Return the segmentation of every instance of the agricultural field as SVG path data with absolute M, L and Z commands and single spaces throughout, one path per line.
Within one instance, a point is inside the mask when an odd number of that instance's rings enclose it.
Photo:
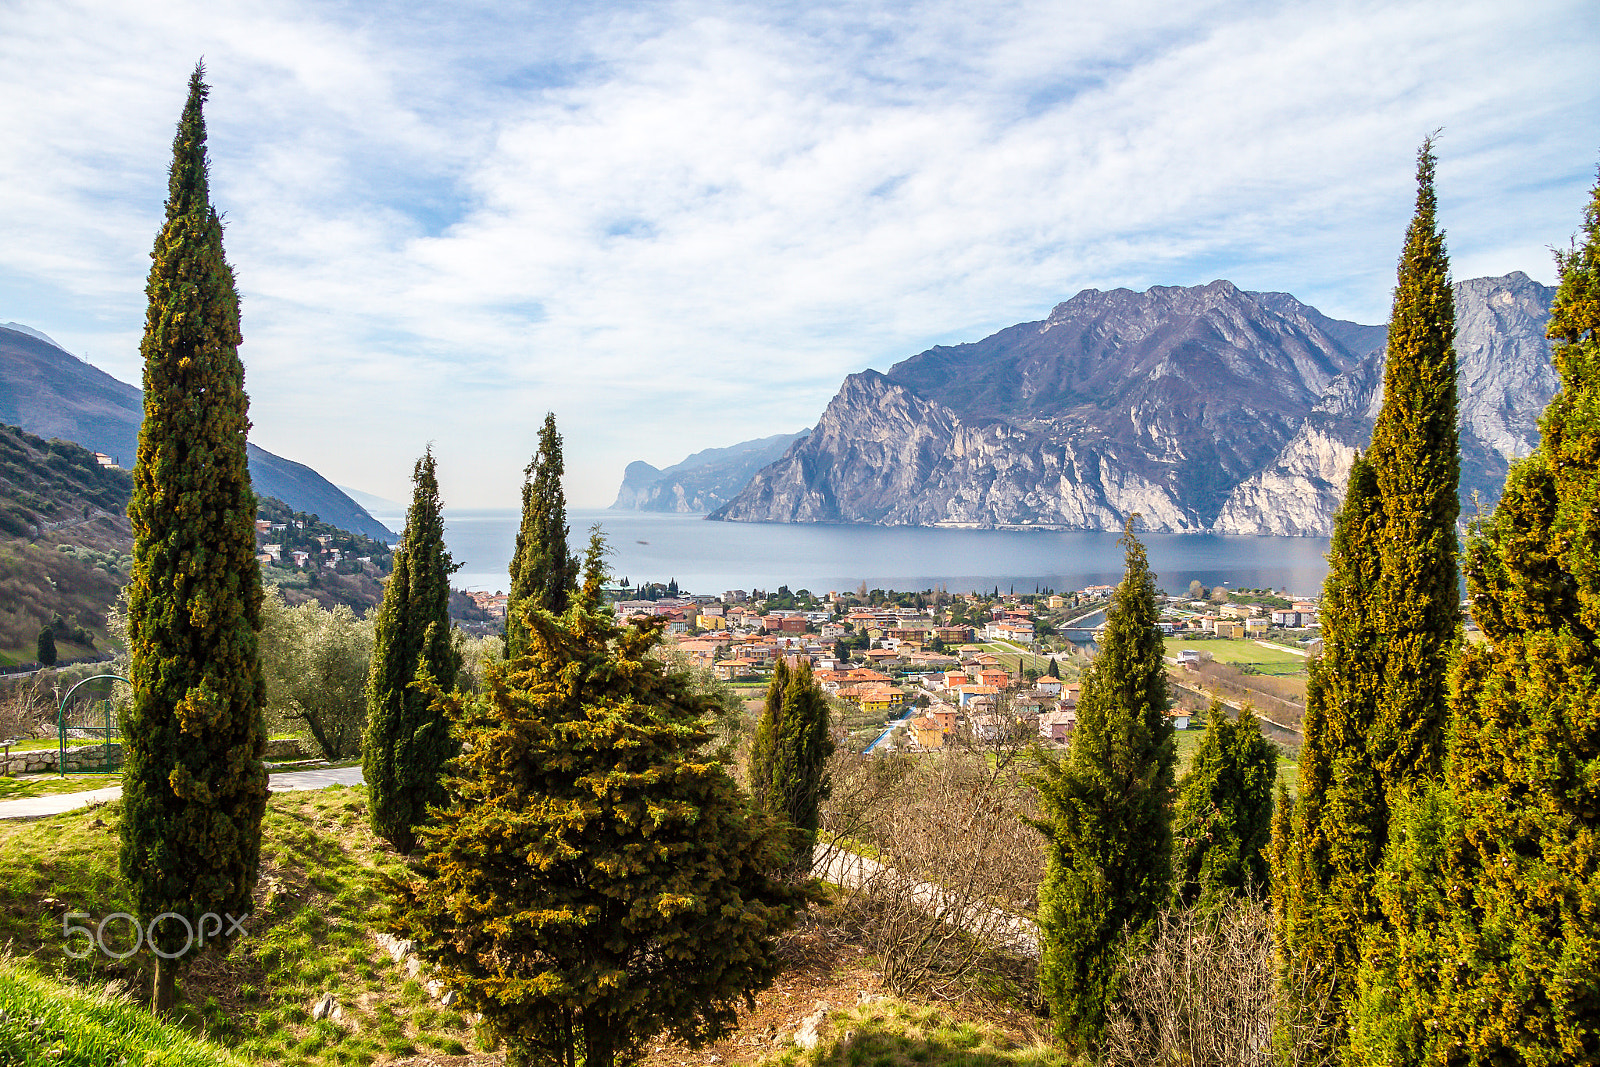
M 1180 650 L 1193 649 L 1200 652 L 1203 660 L 1208 657 L 1218 662 L 1251 669 L 1256 673 L 1280 676 L 1303 674 L 1308 658 L 1282 647 L 1270 647 L 1251 639 L 1198 639 L 1193 635 L 1164 638 L 1165 655 L 1174 660 Z

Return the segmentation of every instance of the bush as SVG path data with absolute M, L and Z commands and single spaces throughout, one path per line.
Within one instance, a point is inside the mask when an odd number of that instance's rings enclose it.
M 1108 1013 L 1104 1053 L 1106 1067 L 1144 1067 L 1148 1064 L 1182 1064 L 1193 1067 L 1325 1067 L 1337 1057 L 1316 1039 L 1329 1018 L 1326 1002 L 1306 1007 L 1311 984 L 1292 974 L 1286 978 L 1291 996 L 1282 997 L 1274 947 L 1274 922 L 1266 903 L 1241 897 L 1223 908 L 1168 910 L 1161 915 L 1147 944 L 1124 942 L 1123 986 Z M 1279 1018 L 1291 1002 L 1305 1017 Z M 1283 1046 L 1274 1047 L 1275 1032 Z

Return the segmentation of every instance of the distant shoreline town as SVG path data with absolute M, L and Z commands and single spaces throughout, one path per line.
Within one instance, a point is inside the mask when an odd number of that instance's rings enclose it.
M 1114 586 L 1093 585 L 1069 592 L 950 593 L 940 588 L 911 593 L 879 589 L 838 592 L 728 590 L 719 596 L 682 593 L 670 586 L 612 587 L 607 596 L 619 618 L 660 618 L 676 652 L 688 666 L 732 685 L 764 685 L 780 660 L 792 667 L 808 664 L 825 691 L 841 705 L 841 731 L 873 753 L 934 751 L 958 739 L 987 743 L 1036 736 L 1048 742 L 1066 745 L 1076 724 L 1079 671 L 1101 626 Z M 1321 653 L 1317 599 L 1280 591 L 1207 589 L 1194 582 L 1187 595 L 1158 596 L 1164 637 L 1262 642 L 1302 656 Z M 507 598 L 504 592 L 468 594 L 489 617 L 504 620 Z M 1167 658 L 1177 668 L 1197 669 L 1207 656 L 1194 649 L 1177 649 Z M 1180 707 L 1173 710 L 1174 725 L 1188 729 L 1190 713 Z

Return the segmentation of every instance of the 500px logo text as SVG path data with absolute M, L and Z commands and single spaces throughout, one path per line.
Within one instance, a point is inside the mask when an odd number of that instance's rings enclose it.
M 63 917 L 64 950 L 68 956 L 78 959 L 88 958 L 98 948 L 101 953 L 114 959 L 127 959 L 146 944 L 154 954 L 164 959 L 177 959 L 196 947 L 204 949 L 207 938 L 242 936 L 248 933 L 243 924 L 248 915 L 235 918 L 230 914 L 206 913 L 200 916 L 198 924 L 191 923 L 187 917 L 174 912 L 161 913 L 144 925 L 130 913 L 119 912 L 108 915 L 92 928 L 85 925 L 75 925 L 75 921 L 93 918 L 87 912 L 68 912 Z M 182 947 L 175 951 L 164 951 L 158 940 L 157 929 L 162 923 L 181 923 L 186 936 Z M 118 920 L 127 922 L 133 939 L 125 950 L 119 950 L 107 944 L 106 936 L 108 927 Z M 87 939 L 80 947 L 73 940 L 76 935 Z M 113 943 L 121 942 L 119 937 L 113 937 Z

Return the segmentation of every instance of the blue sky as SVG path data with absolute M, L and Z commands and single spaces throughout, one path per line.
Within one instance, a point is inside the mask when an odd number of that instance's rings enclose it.
M 1440 127 L 1438 189 L 1457 279 L 1518 270 L 1553 282 L 1551 250 L 1573 234 L 1600 158 L 1600 7 L 1591 1 L 1325 3 L 849 2 L 496 4 L 0 1 L 0 318 L 36 327 L 117 377 L 137 383 L 148 252 L 161 216 L 171 139 L 190 67 L 203 54 L 213 88 L 208 114 L 215 200 L 228 219 L 227 252 L 239 278 L 255 441 L 347 485 L 404 500 L 413 459 L 432 441 L 447 506 L 513 507 L 543 413 L 553 409 L 565 438 L 571 503 L 608 505 L 629 460 L 670 465 L 696 450 L 809 426 L 848 373 L 1036 318 L 1081 289 L 1201 284 L 1223 276 L 1245 288 L 1289 291 L 1329 314 L 1375 324 L 1385 318 L 1419 141 Z

